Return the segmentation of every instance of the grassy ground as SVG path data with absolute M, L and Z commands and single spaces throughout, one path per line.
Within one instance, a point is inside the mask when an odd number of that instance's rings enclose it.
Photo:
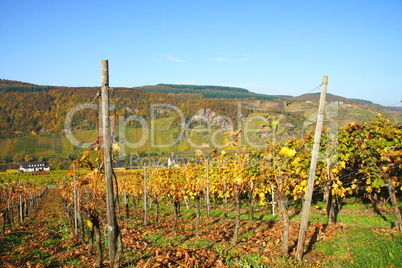
M 229 213 L 229 219 L 222 219 L 223 215 L 222 207 L 218 207 L 212 211 L 212 217 L 203 220 L 200 238 L 195 238 L 195 210 L 191 209 L 179 219 L 177 229 L 173 229 L 166 218 L 174 213 L 170 207 L 163 207 L 165 218 L 157 227 L 151 221 L 150 226 L 144 227 L 139 223 L 131 226 L 143 234 L 140 238 L 148 244 L 142 251 L 142 257 L 133 254 L 132 267 L 138 267 L 146 261 L 150 263 L 156 263 L 163 259 L 163 253 L 167 256 L 179 248 L 191 249 L 208 256 L 217 263 L 223 262 L 224 267 L 375 267 L 402 267 L 402 235 L 391 228 L 395 219 L 391 214 L 388 207 L 384 206 L 382 215 L 374 214 L 369 205 L 348 206 L 339 214 L 339 223 L 327 227 L 325 212 L 320 208 L 323 204 L 318 204 L 311 214 L 309 231 L 304 261 L 298 261 L 292 258 L 285 258 L 281 256 L 282 225 L 277 216 L 270 215 L 266 210 L 257 210 L 253 221 L 249 221 L 247 213 L 243 208 L 242 222 L 239 240 L 236 246 L 231 245 L 234 212 Z M 290 244 L 292 257 L 297 241 L 299 216 L 294 214 L 291 218 Z M 155 248 L 161 251 L 159 259 L 151 253 Z
M 224 218 L 222 205 L 216 204 L 211 211 L 211 215 L 208 219 L 203 208 L 201 212 L 200 236 L 196 238 L 196 220 L 194 208 L 187 208 L 183 203 L 179 219 L 174 218 L 173 206 L 169 203 L 160 205 L 159 219 L 156 223 L 154 204 L 149 210 L 148 225 L 144 227 L 142 216 L 142 202 L 135 204 L 131 203 L 129 219 L 124 219 L 122 209 L 117 213 L 125 247 L 122 267 L 339 267 L 402 267 L 402 234 L 397 232 L 392 227 L 395 219 L 388 205 L 380 206 L 381 215 L 373 213 L 371 206 L 361 203 L 345 203 L 338 217 L 339 223 L 330 226 L 326 226 L 326 218 L 322 203 L 315 204 L 310 218 L 305 257 L 301 262 L 293 258 L 297 239 L 300 218 L 297 207 L 290 209 L 291 219 L 290 242 L 290 257 L 284 258 L 281 252 L 282 234 L 283 226 L 278 216 L 271 214 L 270 208 L 256 206 L 253 222 L 249 220 L 245 204 L 243 204 L 239 237 L 237 244 L 232 246 L 234 214 L 231 206 L 227 219 Z M 80 243 L 72 234 L 72 230 L 65 220 L 57 190 L 52 190 L 49 194 L 42 207 L 37 209 L 25 222 L 6 231 L 6 236 L 1 238 L 0 267 L 94 267 L 94 256 L 87 254 L 87 246 L 88 232 L 84 243 Z M 104 228 L 106 223 L 102 221 L 102 244 L 106 247 Z
M 249 220 L 247 205 L 242 203 L 241 214 L 241 223 L 238 242 L 234 246 L 232 242 L 235 213 L 230 205 L 227 220 L 224 216 L 222 204 L 215 204 L 208 219 L 205 214 L 205 209 L 201 209 L 201 221 L 198 238 L 196 234 L 196 212 L 193 205 L 187 209 L 183 201 L 179 219 L 174 218 L 173 206 L 168 202 L 160 205 L 158 222 L 155 216 L 155 204 L 150 207 L 147 226 L 143 225 L 141 202 L 135 204 L 131 201 L 129 218 L 125 219 L 121 208 L 117 213 L 125 247 L 122 267 L 342 267 L 402 267 L 402 234 L 392 228 L 395 219 L 389 206 L 384 204 L 379 207 L 380 214 L 374 213 L 371 205 L 353 200 L 345 201 L 338 216 L 338 223 L 330 226 L 326 226 L 326 216 L 323 203 L 315 203 L 310 218 L 310 224 L 307 235 L 304 260 L 300 261 L 293 258 L 297 241 L 300 218 L 298 214 L 299 206 L 295 205 L 290 207 L 291 222 L 290 237 L 290 257 L 284 258 L 281 251 L 283 226 L 278 215 L 272 215 L 270 207 L 256 206 L 253 221 Z M 72 228 L 67 224 L 57 190 L 51 190 L 42 206 L 29 216 L 26 221 L 11 228 L 7 227 L 5 236 L 0 238 L 2 246 L 0 250 L 0 267 L 73 267 L 94 266 L 95 260 L 93 255 L 88 254 L 88 232 L 83 244 L 72 233 Z M 106 247 L 104 228 L 107 224 L 102 220 L 101 232 L 103 240 L 102 244 Z M 104 264 L 107 265 L 107 256 L 104 252 Z
M 57 194 L 56 190 L 50 190 L 41 206 L 35 209 L 24 222 L 12 228 L 7 228 L 6 236 L 0 238 L 2 246 L 0 248 L 0 267 L 82 267 L 86 260 L 84 247 L 77 244 L 73 235 L 64 218 L 63 212 L 60 208 L 60 200 Z
M 402 267 L 402 238 L 401 234 L 389 229 L 366 227 L 352 227 L 345 225 L 341 230 L 341 234 L 325 242 L 318 243 L 315 248 L 315 254 L 321 253 L 326 256 L 325 260 L 321 264 L 326 267 Z

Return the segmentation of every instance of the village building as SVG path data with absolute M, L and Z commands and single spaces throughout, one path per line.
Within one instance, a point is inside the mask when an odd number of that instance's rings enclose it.
M 48 162 L 25 162 L 20 165 L 19 170 L 23 172 L 29 172 L 46 171 L 50 171 L 50 168 Z
M 188 159 L 187 159 L 183 157 L 177 156 L 172 156 L 174 157 L 169 157 L 168 160 L 168 165 L 169 167 L 172 166 L 178 167 L 179 166 L 182 164 L 187 164 L 189 162 Z

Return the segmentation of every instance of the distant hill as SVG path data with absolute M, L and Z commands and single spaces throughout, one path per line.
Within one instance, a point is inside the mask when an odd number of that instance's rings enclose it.
M 242 92 L 248 93 L 249 92 L 247 89 L 243 88 L 233 87 L 223 86 L 203 85 L 194 85 L 176 84 L 158 84 L 158 85 L 167 87 L 168 88 L 186 89 L 203 90 L 222 91 Z
M 155 86 L 147 86 L 139 87 L 138 89 L 143 91 L 150 92 L 166 93 L 179 94 L 195 94 L 204 98 L 232 99 L 240 99 L 251 98 L 261 100 L 274 100 L 279 99 L 283 100 L 287 97 L 292 97 L 285 95 L 271 95 L 259 94 L 248 91 L 247 89 L 235 87 L 218 86 L 206 85 L 193 85 L 163 84 L 159 84 Z
M 292 96 L 284 95 L 269 95 L 253 93 L 243 88 L 222 86 L 204 85 L 192 85 L 170 84 L 159 84 L 152 86 L 147 86 L 137 87 L 134 88 L 146 92 L 180 94 L 184 96 L 188 96 L 185 94 L 194 94 L 202 98 L 242 99 L 247 98 L 252 98 L 262 100 L 267 100 L 284 99 Z M 52 89 L 63 88 L 59 86 L 47 86 L 37 85 L 29 83 L 10 80 L 0 79 L 0 90 L 8 92 L 12 91 L 21 92 L 46 92 Z M 69 87 L 72 88 L 83 88 L 81 87 Z
M 35 133 L 45 133 L 62 131 L 64 127 L 64 122 L 68 112 L 76 105 L 86 103 L 92 103 L 99 100 L 95 98 L 101 87 L 76 87 L 42 86 L 21 82 L 2 79 L 0 83 L 0 127 L 0 138 L 18 137 Z M 170 91 L 166 92 L 155 90 L 148 90 L 149 86 L 131 88 L 113 88 L 112 102 L 116 108 L 115 112 L 117 116 L 129 117 L 134 115 L 141 116 L 146 120 L 150 120 L 151 104 L 169 104 L 180 108 L 186 119 L 190 118 L 198 109 L 209 108 L 220 114 L 225 115 L 236 123 L 237 121 L 238 108 L 236 104 L 228 102 L 228 96 L 221 98 L 211 96 L 207 100 L 202 93 L 196 98 L 183 97 L 185 90 L 175 89 L 181 91 L 175 95 Z M 97 111 L 87 110 L 76 114 L 74 118 L 74 126 L 79 129 L 95 129 L 97 122 Z M 189 91 L 189 94 L 195 94 L 199 92 L 210 92 L 216 96 L 221 92 L 230 93 L 226 91 L 218 89 L 214 91 L 205 91 L 201 90 Z M 243 108 L 242 113 L 246 116 L 249 112 L 248 108 Z M 156 85 L 156 90 L 167 86 Z M 135 121 L 130 124 L 139 126 L 139 122 Z M 253 94 L 244 92 L 233 92 L 239 94 Z M 168 112 L 165 112 L 161 117 L 169 116 Z
M 319 94 L 308 94 L 295 97 L 283 95 L 271 95 L 257 94 L 242 88 L 207 85 L 189 85 L 160 84 L 127 88 L 118 87 L 113 89 L 111 101 L 114 106 L 114 118 L 123 120 L 123 124 L 127 124 L 127 137 L 120 137 L 133 143 L 136 137 L 142 134 L 140 119 L 156 132 L 155 142 L 166 144 L 173 142 L 172 148 L 154 149 L 149 140 L 137 149 L 127 149 L 127 153 L 140 151 L 149 152 L 154 151 L 167 153 L 174 152 L 194 152 L 190 142 L 179 140 L 183 128 L 197 129 L 192 133 L 182 139 L 191 139 L 192 144 L 202 144 L 206 146 L 215 146 L 207 143 L 212 139 L 223 143 L 230 138 L 230 131 L 226 126 L 231 124 L 234 129 L 248 127 L 257 130 L 261 128 L 265 120 L 275 120 L 280 119 L 285 132 L 290 130 L 298 135 L 305 133 L 304 122 L 313 118 L 318 106 Z M 0 79 L 0 156 L 5 155 L 9 158 L 16 154 L 25 155 L 65 157 L 67 155 L 76 155 L 80 150 L 71 145 L 64 135 L 64 125 L 67 115 L 72 108 L 80 104 L 96 103 L 100 100 L 95 98 L 101 87 L 78 87 L 44 86 L 23 82 Z M 337 105 L 337 121 L 340 127 L 351 122 L 361 123 L 374 120 L 379 112 L 392 121 L 402 122 L 402 109 L 395 107 L 384 107 L 365 100 L 354 99 L 328 94 L 327 102 Z M 72 129 L 86 142 L 93 142 L 97 136 L 98 114 L 97 109 L 86 109 L 76 112 L 72 119 Z M 202 124 L 210 124 L 220 131 L 216 135 L 202 129 Z M 255 133 L 249 139 L 264 139 L 267 133 Z M 154 104 L 169 104 L 165 107 L 152 108 Z M 180 113 L 169 108 L 178 107 Z
M 55 87 L 53 86 L 41 86 L 29 83 L 17 81 L 2 79 L 0 79 L 0 90 L 8 92 L 10 91 L 25 92 L 46 92 Z
M 328 93 L 327 93 L 326 97 L 326 101 L 329 102 L 337 102 L 348 103 L 352 103 L 363 104 L 361 103 L 370 104 L 374 104 L 370 101 L 361 99 L 350 98 L 347 98 L 340 96 Z M 305 94 L 298 96 L 287 99 L 290 101 L 314 101 L 318 102 L 320 98 L 320 93 L 313 93 L 309 94 Z
M 29 83 L 18 81 L 4 79 L 0 79 L 0 87 L 7 86 L 7 85 L 12 86 L 37 86 L 37 85 L 30 83 Z

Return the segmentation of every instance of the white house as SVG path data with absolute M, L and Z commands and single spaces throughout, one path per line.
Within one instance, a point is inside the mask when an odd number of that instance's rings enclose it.
M 48 162 L 25 162 L 20 165 L 19 170 L 23 172 L 28 172 L 45 171 L 50 171 L 50 168 Z
M 176 167 L 180 165 L 181 164 L 187 164 L 189 162 L 188 159 L 178 156 L 174 156 L 176 157 L 169 157 L 168 160 L 168 166 L 176 166 Z

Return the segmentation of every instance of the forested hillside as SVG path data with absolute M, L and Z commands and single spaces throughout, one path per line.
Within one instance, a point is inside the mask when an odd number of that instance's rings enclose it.
M 135 117 L 146 121 L 146 128 L 152 128 L 152 133 L 145 130 L 147 136 L 153 134 L 157 144 L 173 144 L 171 148 L 157 150 L 157 152 L 193 152 L 194 147 L 189 143 L 212 146 L 211 139 L 223 144 L 228 138 L 232 129 L 245 128 L 251 129 L 256 132 L 249 135 L 250 142 L 267 140 L 264 127 L 269 122 L 277 120 L 281 122 L 281 133 L 286 136 L 292 135 L 303 135 L 314 119 L 314 114 L 317 110 L 317 94 L 310 94 L 297 97 L 265 96 L 274 100 L 260 99 L 256 94 L 241 88 L 214 86 L 160 84 L 131 88 L 112 88 L 111 99 L 116 126 L 122 121 L 128 128 L 122 138 L 131 142 L 138 141 L 135 137 L 142 137 L 144 128 Z M 79 152 L 66 138 L 63 131 L 68 113 L 78 105 L 86 104 L 97 105 L 100 100 L 97 96 L 100 87 L 75 87 L 39 86 L 28 83 L 0 79 L 0 143 L 2 147 L 1 155 L 11 158 L 15 155 L 56 156 L 74 155 Z M 336 121 L 340 127 L 349 123 L 360 123 L 373 121 L 378 113 L 394 122 L 401 122 L 402 111 L 374 104 L 367 101 L 355 100 L 328 94 L 327 102 L 332 105 L 332 112 L 336 113 Z M 86 108 L 74 113 L 71 125 L 83 142 L 93 142 L 97 137 L 98 111 L 93 108 Z M 127 153 L 136 152 L 154 152 L 150 137 L 143 145 L 135 149 L 131 148 L 127 149 Z M 195 118 L 201 119 L 206 118 L 216 129 L 212 131 L 201 128 Z M 183 119 L 193 131 L 186 132 L 186 138 L 179 138 L 183 130 Z M 166 105 L 151 109 L 152 105 L 161 105 Z
M 159 84 L 155 86 L 147 86 L 139 88 L 143 91 L 152 92 L 166 93 L 183 94 L 195 94 L 204 98 L 220 98 L 224 99 L 245 98 L 252 98 L 260 100 L 283 100 L 286 98 L 292 96 L 284 95 L 271 95 L 259 94 L 251 92 L 243 88 L 233 87 L 202 85 L 187 85 L 165 84 Z
M 0 138 L 18 137 L 30 134 L 34 134 L 52 132 L 58 132 L 63 130 L 67 113 L 76 105 L 88 103 L 97 103 L 96 96 L 100 88 L 95 87 L 78 87 L 74 88 L 70 87 L 36 86 L 31 84 L 6 80 L 0 80 L 0 115 Z M 115 115 L 127 117 L 134 115 L 142 116 L 145 120 L 149 120 L 151 104 L 168 104 L 179 108 L 187 120 L 198 110 L 208 108 L 218 114 L 224 115 L 231 118 L 235 124 L 238 111 L 237 105 L 229 102 L 217 99 L 191 98 L 186 98 L 179 95 L 154 92 L 144 92 L 142 88 L 114 88 L 112 95 L 112 103 L 116 106 Z M 87 109 L 76 114 L 73 121 L 74 125 L 77 129 L 95 129 L 97 121 L 97 112 L 91 109 Z M 242 108 L 242 115 L 247 116 L 249 112 L 247 108 Z M 162 113 L 157 116 L 164 116 Z

